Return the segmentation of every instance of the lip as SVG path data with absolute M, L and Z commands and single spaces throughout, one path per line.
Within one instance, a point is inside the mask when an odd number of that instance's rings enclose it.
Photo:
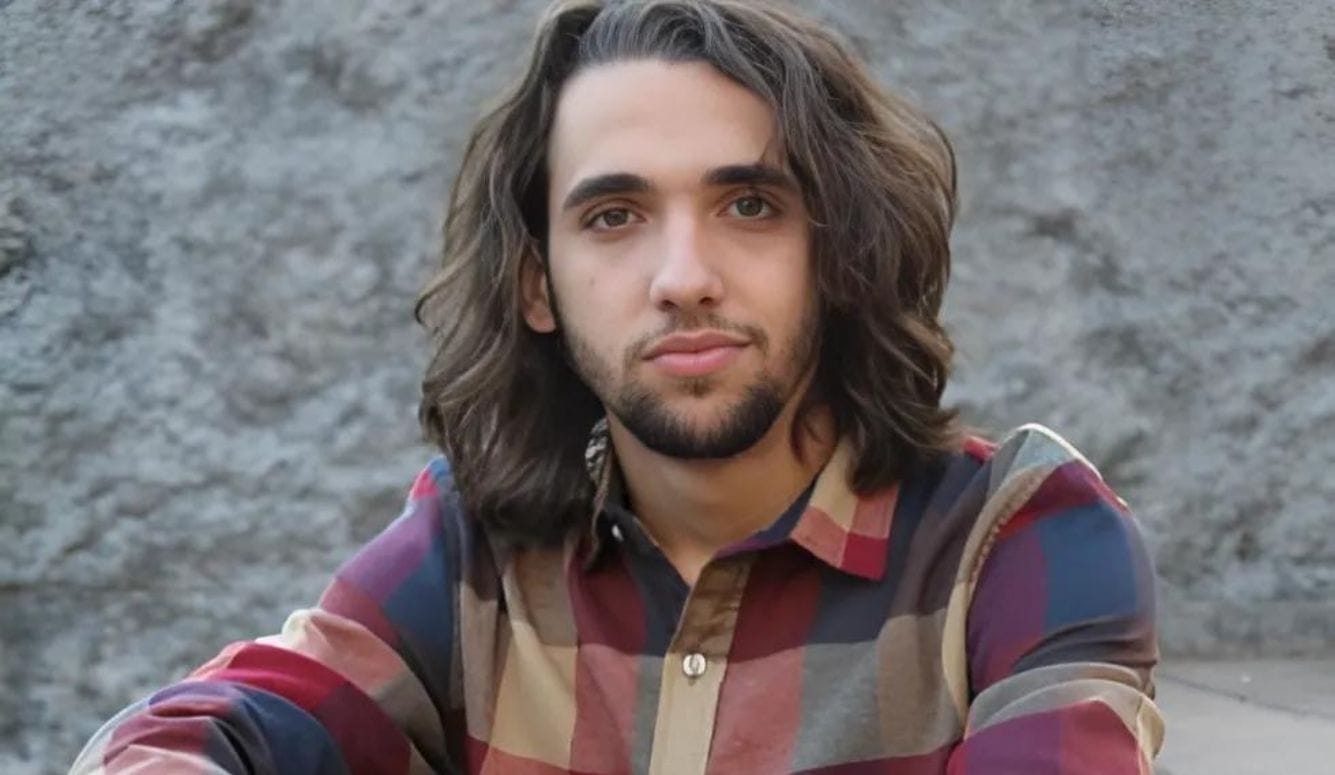
M 646 360 L 653 360 L 665 355 L 702 353 L 719 348 L 740 348 L 748 344 L 746 339 L 716 331 L 701 331 L 699 332 L 673 334 L 659 341 L 644 356 Z
M 713 331 L 677 334 L 662 340 L 649 350 L 645 357 L 651 364 L 673 376 L 682 378 L 701 377 L 721 370 L 733 362 L 748 344 L 747 340 Z

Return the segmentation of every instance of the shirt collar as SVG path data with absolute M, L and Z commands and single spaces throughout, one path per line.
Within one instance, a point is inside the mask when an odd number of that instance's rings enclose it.
M 847 439 L 842 439 L 817 478 L 806 506 L 789 536 L 791 540 L 835 569 L 869 580 L 878 581 L 884 576 L 888 554 L 889 535 L 899 494 L 899 482 L 861 497 L 853 491 L 850 482 L 855 462 L 852 447 Z
M 889 536 L 899 492 L 899 484 L 859 497 L 849 484 L 855 457 L 848 440 L 843 439 L 810 488 L 770 526 L 733 548 L 741 551 L 787 540 L 795 543 L 834 569 L 869 580 L 878 581 L 885 575 Z M 650 540 L 624 505 L 623 486 L 613 450 L 603 431 L 600 448 L 586 456 L 596 492 L 585 538 L 584 569 L 589 570 L 599 560 L 613 531 Z M 773 532 L 782 523 L 792 524 L 786 538 Z M 801 513 L 793 520 L 791 510 L 800 506 Z M 595 428 L 595 440 L 590 443 L 591 451 L 598 443 Z

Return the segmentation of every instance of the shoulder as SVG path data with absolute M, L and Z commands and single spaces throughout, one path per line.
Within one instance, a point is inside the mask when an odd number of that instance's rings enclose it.
M 997 442 L 979 435 L 967 435 L 956 450 L 932 461 L 918 469 L 915 486 L 930 505 L 929 511 L 950 516 L 950 524 L 966 529 L 980 522 L 994 523 L 1007 520 L 1020 506 L 1045 485 L 1083 490 L 1088 496 L 1106 499 L 1124 510 L 1126 504 L 1106 486 L 1094 465 L 1070 443 L 1051 429 L 1035 422 L 1009 430 Z
M 945 461 L 932 481 L 929 512 L 939 514 L 943 528 L 955 537 L 961 549 L 958 581 L 966 582 L 975 577 L 998 543 L 1023 532 L 1028 540 L 1040 540 L 1054 550 L 1067 542 L 1076 527 L 1117 538 L 1120 543 L 1139 543 L 1139 529 L 1125 501 L 1104 481 L 1094 464 L 1058 433 L 1040 424 L 1025 424 L 1006 433 L 996 442 L 977 436 L 967 437 L 959 450 Z
M 1014 429 L 995 444 L 971 438 L 962 454 L 972 458 L 978 467 L 970 488 L 974 493 L 959 579 L 968 590 L 992 577 L 1042 577 L 1048 597 L 1078 589 L 1092 600 L 1094 587 L 1126 586 L 1125 601 L 1135 601 L 1137 606 L 1151 604 L 1153 571 L 1141 529 L 1126 502 L 1103 479 L 1096 467 L 1068 441 L 1043 425 L 1031 424 Z
M 427 462 L 414 478 L 400 513 L 389 525 L 356 555 L 350 565 L 391 564 L 400 568 L 414 564 L 421 554 L 431 552 L 433 547 L 443 544 L 456 544 L 466 538 L 467 525 L 448 461 L 442 456 L 436 456 Z
M 1096 473 L 1093 464 L 1068 441 L 1052 429 L 1037 423 L 1029 423 L 1015 428 L 1004 434 L 999 442 L 990 442 L 977 437 L 970 438 L 966 445 L 966 452 L 988 461 L 992 469 L 1010 474 L 1029 469 L 1053 468 L 1070 463 L 1077 463 Z
M 967 438 L 959 455 L 969 461 L 963 465 L 975 472 L 968 486 L 974 493 L 983 529 L 996 528 L 1008 522 L 1027 506 L 1049 507 L 1072 506 L 1087 502 L 1103 503 L 1121 512 L 1129 511 L 1127 505 L 1105 482 L 1094 464 L 1069 442 L 1053 430 L 1037 423 L 1029 423 L 1013 429 L 994 442 L 976 436 Z
M 1113 491 L 1090 461 L 1057 433 L 1040 425 L 1026 425 L 1009 432 L 999 444 L 971 443 L 972 454 L 980 461 L 978 489 L 982 493 L 955 581 L 968 606 L 967 641 L 974 686 L 981 688 L 1023 669 L 1067 662 L 1103 661 L 1147 671 L 1156 659 L 1155 620 L 1156 599 L 1153 563 L 1140 527 L 1126 502 Z
M 417 619 L 417 611 L 438 607 L 423 604 L 445 602 L 452 597 L 477 547 L 476 531 L 464 511 L 448 461 L 441 455 L 429 460 L 414 478 L 400 513 L 390 524 L 342 565 L 321 600 L 321 607 L 348 615 L 372 610 L 392 618 L 399 616 Z M 402 626 L 420 622 L 395 622 Z

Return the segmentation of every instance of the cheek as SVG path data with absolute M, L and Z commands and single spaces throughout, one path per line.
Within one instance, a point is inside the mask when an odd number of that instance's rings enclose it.
M 807 317 L 816 297 L 816 279 L 809 260 L 804 253 L 794 252 L 790 255 L 784 256 L 783 261 L 772 261 L 765 271 L 757 272 L 753 278 L 744 278 L 748 286 L 747 295 L 756 310 L 763 310 L 768 322 L 778 330 L 787 331 L 803 324 Z
M 562 312 L 582 320 L 602 321 L 606 325 L 617 325 L 624 332 L 635 316 L 641 312 L 647 297 L 643 280 L 643 274 L 635 256 L 596 255 L 569 255 L 554 259 L 554 267 L 560 267 L 554 273 L 553 280 Z
M 557 305 L 562 325 L 587 348 L 591 349 L 603 359 L 619 359 L 621 351 L 628 341 L 627 335 L 632 329 L 633 318 L 628 317 L 616 278 L 591 274 L 555 278 Z
M 809 357 L 806 351 L 810 348 L 812 338 L 817 336 L 820 325 L 819 308 L 815 301 L 814 284 L 808 281 L 806 277 L 785 278 L 781 289 L 777 280 L 771 288 L 770 304 L 767 308 L 767 326 L 771 339 L 771 367 L 781 371 L 801 365 L 795 361 L 804 361 Z

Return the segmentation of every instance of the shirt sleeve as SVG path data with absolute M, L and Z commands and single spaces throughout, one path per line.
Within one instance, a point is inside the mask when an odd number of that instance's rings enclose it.
M 278 634 L 231 645 L 180 682 L 127 707 L 96 732 L 74 764 L 71 773 L 350 773 L 452 772 L 445 730 L 451 714 L 449 679 L 455 656 L 459 543 L 465 531 L 448 491 L 449 469 L 443 458 L 437 458 L 417 477 L 402 515 L 340 569 L 314 608 L 294 611 Z
M 977 566 L 966 631 L 970 700 L 965 738 L 952 754 L 948 766 L 949 775 L 996 775 L 1046 773 L 1065 775 L 1150 774 L 1163 737 L 1163 721 L 1153 699 L 1152 671 L 1158 659 L 1153 568 L 1139 528 L 1123 502 L 1105 484 L 1095 469 L 1049 430 L 1028 434 L 1017 452 L 999 451 L 1004 472 L 992 472 L 998 498 L 1021 504 L 1015 509 L 1000 508 L 985 525 L 988 547 Z

